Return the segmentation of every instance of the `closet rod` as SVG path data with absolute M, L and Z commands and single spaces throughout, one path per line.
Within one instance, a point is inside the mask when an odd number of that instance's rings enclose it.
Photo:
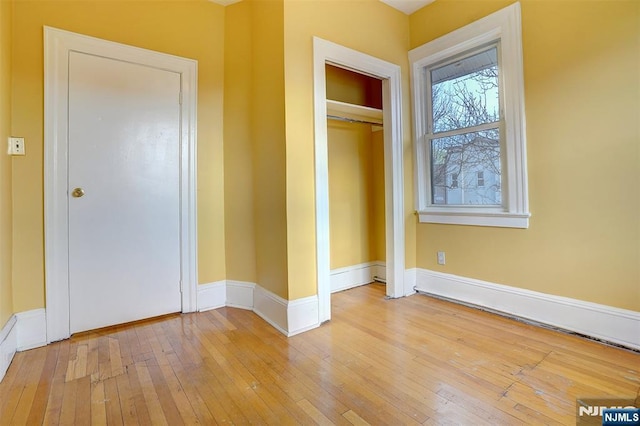
M 365 120 L 355 119 L 339 116 L 327 114 L 327 118 L 330 119 L 352 123 L 358 123 L 369 124 L 373 125 L 382 126 L 383 124 L 379 122 L 367 121 Z

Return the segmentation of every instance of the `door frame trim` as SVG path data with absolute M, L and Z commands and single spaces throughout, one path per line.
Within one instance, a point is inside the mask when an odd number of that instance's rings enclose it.
M 69 305 L 69 281 L 68 186 L 68 56 L 71 51 L 80 52 L 144 65 L 179 73 L 182 87 L 180 160 L 180 172 L 181 294 L 182 312 L 192 312 L 197 310 L 197 225 L 196 195 L 197 85 L 197 61 L 44 26 L 44 240 L 47 343 L 70 337 Z
M 381 79 L 383 96 L 385 201 L 386 271 L 386 294 L 391 298 L 404 297 L 405 245 L 404 177 L 401 70 L 400 66 L 314 36 L 313 42 L 314 68 L 314 100 L 315 182 L 317 279 L 319 306 L 319 323 L 325 322 L 331 318 L 329 196 L 326 90 L 326 78 L 325 67 L 327 63 Z

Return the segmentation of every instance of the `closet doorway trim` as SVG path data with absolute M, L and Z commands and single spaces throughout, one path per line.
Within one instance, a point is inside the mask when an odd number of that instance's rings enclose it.
M 383 105 L 385 176 L 385 208 L 386 262 L 387 280 L 386 293 L 388 297 L 395 298 L 404 296 L 405 246 L 403 160 L 403 141 L 401 107 L 402 103 L 401 74 L 399 66 L 314 36 L 314 113 L 315 135 L 315 173 L 316 191 L 315 195 L 316 215 L 317 272 L 319 310 L 319 323 L 331 319 L 330 262 L 329 196 L 326 92 L 326 82 L 325 67 L 326 63 L 382 79 Z

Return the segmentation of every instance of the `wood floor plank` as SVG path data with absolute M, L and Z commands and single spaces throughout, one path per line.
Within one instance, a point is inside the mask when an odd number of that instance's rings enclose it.
M 263 371 L 263 366 L 259 363 L 255 362 L 251 362 L 248 358 L 251 352 L 243 350 L 237 345 L 230 345 L 223 354 L 227 358 L 234 358 L 233 363 L 234 373 L 239 374 L 247 383 L 257 398 L 263 401 L 259 404 L 264 406 L 261 415 L 265 420 L 272 421 L 279 418 L 284 419 L 293 417 L 297 417 L 302 421 L 308 421 L 307 416 L 302 414 L 304 412 L 293 409 L 287 412 L 287 407 L 290 408 L 296 404 L 274 384 L 271 377 Z M 251 372 L 251 375 L 243 374 L 246 372 Z M 263 410 L 268 406 L 268 411 Z
M 536 410 L 521 404 L 514 405 L 515 412 L 521 414 L 517 416 L 523 424 L 536 424 L 553 425 L 562 426 L 562 423 L 547 416 Z
M 121 339 L 119 340 L 123 341 L 123 347 L 126 348 L 126 354 L 123 360 L 123 364 L 127 366 L 132 366 L 135 362 L 135 357 L 141 352 L 141 348 L 139 340 L 134 327 L 127 327 L 120 332 Z
M 352 410 L 350 410 L 343 414 L 343 416 L 352 424 L 358 426 L 363 426 L 370 425 L 368 422 L 363 419 L 356 413 Z
M 97 352 L 98 372 L 93 374 L 98 377 L 98 380 L 106 380 L 109 378 L 113 377 L 111 366 L 111 362 L 109 348 L 109 339 L 104 337 L 98 339 L 97 346 Z
M 224 421 L 228 418 L 231 424 L 237 423 L 244 424 L 252 422 L 255 423 L 259 418 L 250 406 L 246 409 L 246 402 L 241 394 L 239 394 L 235 386 L 231 386 L 228 381 L 224 380 L 224 373 L 218 371 L 217 365 L 212 359 L 205 358 L 203 373 L 200 380 L 197 381 L 198 391 L 204 396 L 208 395 L 213 396 L 204 398 L 212 413 L 216 411 L 215 402 L 219 402 L 226 414 L 220 418 Z
M 325 426 L 334 425 L 334 424 L 330 419 L 323 415 L 321 411 L 320 411 L 312 404 L 306 399 L 302 399 L 297 403 L 313 420 L 317 424 L 321 426 Z
M 144 398 L 145 404 L 148 408 L 151 424 L 156 425 L 167 425 L 169 424 L 165 416 L 161 402 L 146 364 L 143 360 L 135 364 L 134 367 L 138 376 Z
M 90 337 L 92 338 L 87 339 L 87 357 L 86 374 L 90 376 L 92 382 L 95 382 L 99 380 L 99 371 L 98 352 L 99 348 L 98 346 L 99 338 L 94 336 Z
M 47 352 L 47 357 L 42 372 L 38 381 L 38 385 L 26 424 L 33 425 L 43 424 L 44 420 L 44 417 L 49 399 L 51 389 L 60 350 L 60 346 L 56 345 Z
M 121 423 L 125 425 L 134 425 L 140 423 L 138 417 L 138 413 L 136 406 L 135 398 L 131 388 L 130 382 L 132 374 L 123 374 L 112 378 L 112 381 L 115 381 L 115 386 L 118 392 L 120 413 L 122 421 Z M 128 366 L 124 370 L 128 373 L 130 368 Z
M 263 359 L 256 352 L 263 353 L 268 349 L 262 345 L 256 345 L 254 339 L 248 334 L 234 336 L 229 345 L 223 345 L 228 352 L 222 354 L 227 358 L 235 358 L 234 364 L 236 371 L 244 376 L 245 380 L 250 380 L 252 388 L 270 409 L 275 417 L 281 419 L 291 418 L 299 424 L 310 420 L 306 413 L 297 406 L 296 400 L 300 399 L 299 395 L 286 392 L 276 385 L 280 378 L 274 372 L 272 363 L 266 364 Z M 244 374 L 251 371 L 251 375 Z
M 139 346 L 136 353 L 133 357 L 134 364 L 135 363 L 148 360 L 153 359 L 153 355 L 152 350 L 150 346 L 149 340 L 149 336 L 146 323 L 143 323 L 138 327 L 133 328 L 133 331 L 136 335 Z
M 353 333 L 350 339 L 343 344 L 339 345 L 339 349 L 345 353 L 334 353 L 333 357 L 351 370 L 366 378 L 367 383 L 371 383 L 372 388 L 377 391 L 388 392 L 392 394 L 391 401 L 398 409 L 403 411 L 419 422 L 423 423 L 428 417 L 432 417 L 435 413 L 426 402 L 438 397 L 433 390 L 419 381 L 411 380 L 398 380 L 399 375 L 385 363 L 381 362 L 375 355 L 369 353 L 368 346 L 358 345 L 358 339 Z
M 208 425 L 213 425 L 218 424 L 216 418 L 207 405 L 205 399 L 205 395 L 201 395 L 195 386 L 193 386 L 193 382 L 197 378 L 190 375 L 180 362 L 175 353 L 167 354 L 168 362 L 175 374 L 176 378 L 184 390 L 186 399 L 192 408 L 197 419 L 197 423 Z M 224 410 L 216 404 L 215 413 L 224 413 Z
M 331 363 L 340 369 L 342 373 L 347 375 L 349 384 L 346 386 L 354 386 L 366 389 L 371 392 L 371 396 L 376 395 L 381 395 L 389 407 L 394 407 L 394 410 L 407 416 L 414 421 L 420 423 L 424 422 L 429 416 L 425 409 L 426 405 L 422 404 L 404 392 L 404 386 L 394 386 L 394 379 L 397 383 L 397 378 L 390 377 L 390 380 L 371 380 L 376 375 L 375 370 L 369 360 L 364 357 L 357 357 L 345 348 L 335 345 L 335 349 L 330 359 L 323 360 L 325 364 Z M 321 345 L 327 344 L 323 338 L 318 344 Z M 375 405 L 380 405 L 380 401 Z
M 215 345 L 209 344 L 206 349 L 214 356 L 213 362 L 207 363 L 211 369 L 217 372 L 218 378 L 226 390 L 232 394 L 242 412 L 250 422 L 257 423 L 262 423 L 270 419 L 274 422 L 274 412 L 255 394 L 254 382 L 251 375 L 247 372 L 249 377 L 238 368 L 235 360 L 230 352 L 226 351 L 224 347 L 216 347 Z M 226 353 L 229 358 L 225 358 Z M 221 351 L 225 351 L 224 355 Z
M 20 356 L 23 354 L 16 354 L 2 382 L 0 382 L 0 394 L 3 398 L 0 398 L 0 418 L 11 418 L 16 405 L 10 404 L 11 399 L 10 395 L 15 394 L 22 384 L 21 381 L 22 377 L 20 374 L 23 366 L 26 362 L 26 356 Z M 14 398 L 14 403 L 17 403 L 17 399 Z
M 198 416 L 195 412 L 191 403 L 187 396 L 182 384 L 178 379 L 173 369 L 167 361 L 167 364 L 162 364 L 158 366 L 165 382 L 171 398 L 182 420 L 186 424 L 195 424 L 199 422 Z
M 91 415 L 91 425 L 107 425 L 106 402 L 104 386 L 104 382 L 98 381 L 91 383 L 91 405 L 90 409 Z
M 173 352 L 181 361 L 181 363 L 185 369 L 196 368 L 203 364 L 203 357 L 207 356 L 204 346 L 199 337 L 199 335 L 194 334 L 194 330 L 197 330 L 197 324 L 191 324 L 181 328 L 177 322 L 169 328 L 172 337 L 169 343 L 170 343 Z M 183 333 L 188 331 L 188 337 Z
M 173 370 L 166 356 L 168 350 L 170 354 L 173 350 L 165 334 L 165 330 L 160 324 L 155 324 L 153 328 L 154 336 L 150 341 L 151 346 L 155 356 L 153 361 L 148 361 L 147 364 L 156 388 L 160 390 L 159 396 L 169 424 L 177 424 L 180 422 L 187 424 L 193 424 L 199 422 L 195 413 L 194 413 L 191 405 L 185 396 L 181 383 L 177 379 Z
M 18 401 L 15 407 L 14 413 L 11 422 L 15 424 L 25 424 L 31 410 L 38 386 L 40 377 L 44 367 L 46 359 L 46 353 L 40 351 L 33 352 L 28 363 L 29 368 L 25 370 L 26 378 L 26 383 L 22 390 Z
M 212 312 L 211 310 L 211 315 L 217 320 L 224 326 L 224 330 L 232 331 L 237 329 L 235 325 L 229 321 L 227 319 L 223 314 L 218 311 L 214 310 Z
M 119 327 L 115 333 L 114 332 L 113 338 L 118 340 L 121 357 L 121 362 L 123 369 L 130 365 L 134 364 L 131 352 L 134 345 L 132 341 L 132 337 L 129 332 L 130 328 L 124 327 Z
M 121 355 L 119 341 L 114 338 L 108 338 L 109 358 L 111 366 L 111 375 L 115 376 L 123 374 L 122 356 Z
M 89 424 L 91 423 L 91 410 L 92 406 L 91 393 L 91 383 L 90 376 L 85 375 L 77 380 L 76 396 L 74 424 L 78 425 Z
M 123 423 L 127 425 L 133 425 L 137 424 L 146 425 L 151 425 L 151 417 L 149 413 L 149 407 L 146 403 L 143 390 L 136 370 L 135 365 L 130 365 L 125 368 L 127 374 L 115 377 L 118 393 L 120 398 Z
M 435 388 L 431 389 L 429 385 L 425 386 L 418 382 L 412 381 L 402 381 L 400 386 L 395 386 L 394 381 L 395 374 L 393 370 L 388 370 L 384 365 L 377 362 L 377 356 L 370 357 L 366 353 L 358 352 L 356 348 L 369 348 L 366 346 L 357 344 L 358 341 L 356 336 L 352 335 L 350 341 L 352 344 L 348 345 L 344 345 L 344 350 L 351 351 L 354 356 L 365 357 L 370 365 L 364 367 L 360 373 L 365 377 L 374 377 L 376 382 L 382 383 L 383 388 L 393 390 L 393 395 L 400 396 L 401 402 L 396 405 L 399 409 L 403 409 L 403 405 L 411 405 L 405 409 L 408 414 L 415 410 L 426 412 L 422 417 L 426 415 L 431 416 L 437 415 L 437 412 L 430 409 L 428 404 L 425 404 L 426 397 L 432 400 L 442 398 L 433 393 L 440 388 Z M 354 364 L 350 364 L 349 368 L 353 369 L 356 368 Z M 421 417 L 413 414 L 420 422 Z M 419 395 L 421 398 L 414 398 L 413 395 Z M 419 370 L 412 370 L 419 374 Z M 404 364 L 405 369 L 408 364 Z M 439 381 L 440 385 L 443 383 Z
M 575 424 L 575 401 L 582 397 L 620 397 L 637 398 L 640 393 L 640 354 L 425 296 L 386 300 L 384 286 L 368 285 L 332 295 L 332 320 L 316 329 L 287 338 L 251 311 L 229 308 L 190 314 L 176 314 L 73 335 L 70 339 L 16 354 L 0 388 L 0 424 L 80 424 L 111 425 L 204 424 L 208 425 L 249 424 L 287 425 L 414 424 L 436 425 L 451 424 L 495 425 L 536 424 Z
M 78 380 L 71 380 L 65 382 L 63 390 L 62 401 L 60 412 L 60 424 L 69 425 L 75 424 L 76 407 L 77 395 L 77 390 Z
M 543 413 L 548 417 L 561 424 L 569 424 L 575 421 L 575 401 L 577 397 L 569 398 L 560 398 L 555 395 L 550 395 L 530 387 L 524 384 L 518 383 L 511 387 L 504 398 L 516 403 L 519 405 L 524 406 L 531 410 Z
M 117 378 L 113 377 L 109 377 L 101 382 L 104 383 L 105 405 L 105 413 L 108 425 L 123 425 L 122 400 L 117 384 Z
M 261 340 L 270 344 L 259 345 L 251 344 L 241 349 L 259 353 L 261 358 L 270 366 L 268 372 L 271 380 L 294 401 L 299 401 L 304 397 L 325 416 L 329 418 L 334 424 L 344 424 L 349 423 L 340 415 L 348 409 L 340 401 L 335 399 L 306 374 L 298 365 L 290 361 L 298 361 L 305 356 L 294 349 L 283 350 L 279 349 L 282 345 L 274 344 L 269 338 L 275 336 L 271 333 L 265 333 L 268 329 L 253 327 L 251 318 L 243 315 L 235 315 L 231 312 L 227 312 L 236 322 L 241 323 Z M 277 341 L 280 335 L 275 335 Z M 255 338 L 248 340 L 255 342 Z
M 65 384 L 66 370 L 68 363 L 70 344 L 69 340 L 49 345 L 46 349 L 56 347 L 59 351 L 56 365 L 51 382 L 51 386 L 44 416 L 43 424 L 47 425 L 54 424 L 58 424 L 62 406 L 63 395 Z M 44 350 L 44 348 L 40 348 L 37 350 Z
M 167 383 L 159 366 L 155 361 L 150 360 L 145 363 L 161 408 L 164 414 L 164 417 L 168 425 L 179 425 L 184 424 L 181 414 L 178 408 Z

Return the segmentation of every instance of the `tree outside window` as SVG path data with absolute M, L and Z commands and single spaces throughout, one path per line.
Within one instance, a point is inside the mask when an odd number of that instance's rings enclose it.
M 432 205 L 502 205 L 501 186 L 494 182 L 500 182 L 501 176 L 500 106 L 498 52 L 495 45 L 456 59 L 445 64 L 437 64 L 429 69 L 425 74 L 431 89 L 429 116 L 432 131 L 429 136 L 432 177 L 431 182 Z M 485 186 L 485 177 L 494 184 Z M 482 174 L 482 185 L 479 178 Z

